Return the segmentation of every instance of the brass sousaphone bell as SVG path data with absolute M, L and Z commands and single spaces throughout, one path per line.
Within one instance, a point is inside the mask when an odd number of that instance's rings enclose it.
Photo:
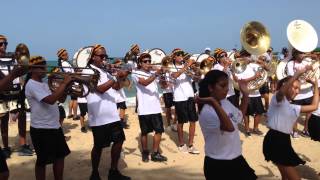
M 264 25 L 259 22 L 255 21 L 252 21 L 244 25 L 240 32 L 240 41 L 244 49 L 252 55 L 260 56 L 261 55 L 266 52 L 270 45 L 271 40 L 270 35 L 268 31 L 265 27 Z M 251 90 L 255 90 L 259 89 L 267 80 L 268 76 L 268 72 L 261 67 L 257 69 L 261 73 L 261 77 L 257 78 L 253 80 L 248 83 L 248 89 Z M 243 73 L 247 68 L 248 63 L 249 65 L 249 61 L 245 59 L 236 59 L 232 64 L 232 73 L 233 71 L 236 75 L 239 74 Z M 233 86 L 237 89 L 239 89 L 238 85 L 235 81 Z

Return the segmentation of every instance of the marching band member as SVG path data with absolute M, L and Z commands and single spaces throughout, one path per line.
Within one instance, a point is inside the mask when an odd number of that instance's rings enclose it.
M 142 157 L 143 162 L 149 162 L 149 157 L 147 134 L 154 131 L 155 133 L 153 137 L 153 152 L 151 155 L 151 160 L 156 162 L 160 162 L 167 161 L 166 157 L 160 154 L 159 147 L 162 133 L 164 132 L 163 123 L 161 112 L 160 97 L 159 99 L 158 89 L 156 81 L 157 75 L 161 74 L 159 70 L 153 75 L 150 71 L 152 67 L 150 65 L 151 61 L 151 57 L 149 53 L 144 53 L 139 56 L 138 61 L 138 69 L 136 72 L 140 74 L 133 74 L 132 79 L 136 84 L 138 103 L 138 116 L 141 133 Z
M 305 68 L 305 67 L 307 64 L 303 60 L 305 57 L 304 53 L 299 51 L 295 49 L 292 49 L 292 60 L 287 63 L 287 74 L 291 76 L 293 76 L 295 72 L 296 71 Z M 293 104 L 300 105 L 307 105 L 311 104 L 312 100 L 313 92 L 311 86 L 310 88 L 302 89 L 298 92 L 300 93 L 296 95 L 292 102 Z M 304 128 L 302 132 L 302 135 L 307 136 L 309 136 L 308 131 L 308 126 L 307 126 L 309 118 L 310 118 L 311 114 L 312 113 L 306 113 L 306 116 L 304 124 Z M 293 130 L 292 135 L 293 138 L 297 138 L 300 136 L 298 135 L 297 122 L 294 126 Z
M 124 58 L 124 62 L 127 63 L 131 64 L 133 67 L 137 67 L 137 62 L 138 56 L 140 53 L 140 49 L 138 44 L 135 44 L 131 45 L 130 51 L 126 53 L 126 54 Z
M 167 123 L 167 127 L 170 127 L 172 131 L 177 131 L 176 116 L 175 116 L 172 118 L 173 113 L 172 110 L 173 105 L 174 107 L 173 96 L 173 85 L 171 81 L 170 83 L 170 73 L 166 70 L 164 68 L 164 72 L 161 76 L 160 79 L 159 84 L 163 91 L 163 95 L 162 96 L 164 103 L 165 107 L 165 111 Z M 173 121 L 171 124 L 172 119 L 173 120 Z
M 80 111 L 80 121 L 81 129 L 80 129 L 82 133 L 87 133 L 87 131 L 84 120 L 85 120 L 85 116 L 88 112 L 87 101 L 85 97 L 78 97 L 77 100 Z
M 12 151 L 8 144 L 8 140 L 9 114 L 17 114 L 18 119 L 19 141 L 20 146 L 18 152 L 18 156 L 32 156 L 33 152 L 29 145 L 26 144 L 26 113 L 25 102 L 23 98 L 23 103 L 20 103 L 19 99 L 21 98 L 21 91 L 22 83 L 21 78 L 17 78 L 13 80 L 11 88 L 7 91 L 2 92 L 0 97 L 2 102 L 1 103 L 1 108 L 4 112 L 1 118 L 1 131 L 2 139 L 4 146 L 3 151 L 6 157 L 10 159 Z M 3 45 L 1 50 L 2 52 L 0 58 L 1 61 L 10 61 L 16 64 L 17 60 L 12 57 L 5 57 L 7 44 L 7 40 L 5 36 L 0 35 L 0 41 L 3 41 Z M 26 45 L 20 43 L 16 48 L 16 52 L 22 50 L 29 55 L 29 52 Z M 6 76 L 11 70 L 11 66 L 1 66 L 2 69 L 8 69 L 0 71 Z
M 63 82 L 55 92 L 51 92 L 47 84 L 42 80 L 46 75 L 46 60 L 40 56 L 31 57 L 29 63 L 31 65 L 42 65 L 44 66 L 30 67 L 31 79 L 26 80 L 25 94 L 30 105 L 31 109 L 31 117 L 30 134 L 36 152 L 37 158 L 35 166 L 35 175 L 37 180 L 44 180 L 46 177 L 46 164 L 53 164 L 53 170 L 55 179 L 63 180 L 64 159 L 70 152 L 69 148 L 64 137 L 59 120 L 59 110 L 56 101 L 60 100 L 65 98 L 64 92 L 67 86 L 71 81 L 70 76 L 65 76 Z
M 265 111 L 262 103 L 261 96 L 259 90 L 254 90 L 249 92 L 249 98 L 248 111 L 247 109 L 245 116 L 244 114 L 245 133 L 246 137 L 251 136 L 251 134 L 249 126 L 249 116 L 254 116 L 254 127 L 252 133 L 256 134 L 257 135 L 262 136 L 263 134 L 258 128 L 262 115 Z M 259 66 L 255 64 L 251 63 L 250 62 L 247 66 L 246 70 L 241 74 L 237 75 L 236 80 L 242 80 L 248 82 L 249 82 L 261 76 L 261 75 L 258 70 Z M 250 59 L 249 62 L 251 61 L 251 56 L 247 51 L 243 50 L 240 53 L 240 58 L 245 58 Z
M 126 103 L 126 97 L 123 86 L 122 88 L 121 86 L 118 87 L 112 87 L 114 88 L 116 92 L 115 93 L 117 94 L 116 99 L 117 109 L 119 110 L 119 114 L 120 118 L 123 128 L 128 129 L 129 129 L 129 126 L 126 119 L 125 118 L 125 112 L 127 108 Z M 117 59 L 113 64 L 117 65 L 115 66 L 120 66 L 122 63 L 121 59 Z M 130 83 L 129 86 L 131 85 Z
M 259 91 L 261 95 L 264 100 L 265 104 L 264 102 L 265 111 L 266 113 L 269 107 L 269 92 L 270 92 L 268 80 L 269 80 L 268 78 L 267 82 L 265 82 L 259 90 Z M 269 69 L 266 64 L 268 62 L 266 61 L 271 61 L 270 57 L 269 57 L 268 53 L 264 53 L 263 55 L 260 55 L 256 61 L 258 64 L 268 71 L 269 71 Z
M 306 67 L 295 72 L 293 77 L 291 76 L 284 78 L 278 82 L 277 90 L 276 94 L 272 97 L 269 110 L 267 115 L 268 121 L 267 122 L 270 129 L 264 139 L 263 144 L 263 153 L 267 161 L 272 161 L 278 168 L 280 172 L 283 179 L 300 179 L 299 175 L 294 167 L 305 163 L 295 152 L 291 145 L 290 134 L 294 125 L 299 117 L 300 113 L 308 113 L 313 111 L 317 109 L 318 104 L 319 100 L 319 95 L 318 88 L 314 88 L 314 95 L 312 99 L 312 103 L 309 105 L 302 105 L 290 104 L 290 100 L 291 101 L 299 94 L 300 86 L 301 85 L 298 79 L 306 70 L 311 68 Z M 317 80 L 313 81 L 308 81 L 313 84 L 314 87 L 318 87 Z
M 66 49 L 62 48 L 63 49 L 59 49 L 57 53 L 58 59 L 58 66 L 62 67 L 59 69 L 63 72 L 70 73 L 74 73 L 74 69 L 73 69 L 71 64 L 68 61 L 68 57 L 69 59 L 68 53 Z M 73 120 L 79 120 L 80 118 L 77 114 L 78 105 L 77 102 L 77 97 L 76 97 L 72 95 L 70 96 L 71 100 L 69 102 L 69 116 L 68 114 L 67 118 L 73 118 Z M 66 118 L 65 111 L 62 105 L 59 105 L 59 109 L 62 117 L 60 118 Z
M 308 121 L 308 131 L 311 139 L 315 141 L 320 141 L 320 102 L 316 111 L 312 112 L 312 114 L 309 120 Z M 318 80 L 318 90 L 320 87 L 320 80 Z
M 194 92 L 191 84 L 192 80 L 189 76 L 186 75 L 186 72 L 193 63 L 190 59 L 183 67 L 183 61 L 184 61 L 183 57 L 184 53 L 181 49 L 177 48 L 172 51 L 173 62 L 176 68 L 176 72 L 171 73 L 171 77 L 175 79 L 174 86 L 173 85 L 174 93 L 174 98 L 175 110 L 178 123 L 178 137 L 179 145 L 178 149 L 184 153 L 199 154 L 200 152 L 194 147 L 193 143 L 196 125 L 196 121 L 198 121 L 198 116 L 196 110 L 194 99 Z M 183 125 L 189 122 L 189 137 L 188 146 L 184 143 L 183 132 Z
M 228 74 L 229 78 L 228 84 L 229 88 L 227 96 L 227 98 L 235 107 L 239 107 L 238 100 L 237 102 L 237 97 L 235 93 L 233 83 L 231 78 L 234 76 L 230 69 L 231 61 L 228 57 L 226 51 L 222 49 L 218 48 L 214 50 L 214 56 L 218 63 L 213 66 L 213 69 L 223 71 Z
M 199 105 L 199 121 L 205 142 L 205 148 L 204 173 L 207 180 L 218 179 L 241 179 L 250 180 L 257 179 L 253 169 L 248 164 L 242 155 L 241 144 L 239 135 L 238 124 L 241 123 L 243 115 L 247 109 L 248 103 L 248 96 L 249 92 L 244 81 L 239 81 L 239 87 L 242 93 L 242 99 L 240 107 L 241 111 L 234 106 L 231 102 L 226 99 L 228 93 L 229 83 L 229 76 L 225 72 L 217 70 L 211 70 L 206 74 L 204 79 L 200 83 L 199 96 L 196 100 Z
M 0 92 L 9 89 L 12 84 L 12 81 L 18 77 L 21 76 L 26 73 L 25 69 L 22 67 L 17 67 L 19 68 L 14 68 L 6 77 L 1 71 L 0 74 Z M 0 180 L 7 180 L 9 177 L 9 170 L 6 161 L 6 157 L 3 152 L 2 148 L 0 146 Z M 5 36 L 1 35 L 0 36 L 0 57 L 3 57 L 5 54 L 7 43 Z
M 86 97 L 87 101 L 88 109 L 88 117 L 90 128 L 91 126 L 94 142 L 94 144 L 91 153 L 92 172 L 91 175 L 90 180 L 101 180 L 98 169 L 100 161 L 102 151 L 104 147 L 109 147 L 111 142 L 113 142 L 111 150 L 111 167 L 109 171 L 108 178 L 110 180 L 116 180 L 120 179 L 123 180 L 132 179 L 128 177 L 121 174 L 118 169 L 118 163 L 123 143 L 125 139 L 125 136 L 116 105 L 114 92 L 111 88 L 117 81 L 115 77 L 111 76 L 107 71 L 102 69 L 104 66 L 104 62 L 107 57 L 106 50 L 103 46 L 99 45 L 95 45 L 92 52 L 89 62 L 90 67 L 95 69 L 100 72 L 100 77 L 97 88 L 95 92 L 91 93 Z M 117 76 L 121 76 L 120 72 L 118 72 Z M 87 74 L 86 70 L 83 71 Z

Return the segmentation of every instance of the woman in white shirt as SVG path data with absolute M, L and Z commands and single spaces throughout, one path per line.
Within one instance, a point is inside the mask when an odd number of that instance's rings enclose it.
M 246 111 L 249 99 L 248 95 L 249 93 L 245 81 L 239 81 L 239 86 L 243 95 L 240 107 L 241 111 L 234 106 L 231 102 L 226 99 L 228 91 L 228 75 L 222 71 L 216 70 L 212 70 L 207 73 L 204 79 L 200 82 L 199 97 L 197 101 L 199 105 L 199 121 L 205 141 L 205 150 L 204 173 L 207 180 L 216 179 L 247 179 L 245 180 L 257 179 L 253 169 L 248 164 L 242 155 L 241 144 L 239 135 L 238 124 L 241 123 L 243 115 Z
M 30 134 L 37 156 L 35 168 L 35 173 L 36 179 L 45 179 L 46 175 L 46 164 L 53 164 L 53 170 L 55 179 L 63 179 L 64 159 L 70 152 L 62 131 L 59 121 L 59 113 L 57 101 L 65 97 L 65 89 L 71 81 L 70 76 L 65 76 L 63 82 L 55 92 L 51 92 L 48 86 L 48 84 L 42 81 L 46 74 L 46 67 L 45 69 L 46 61 L 42 56 L 30 57 L 29 65 L 42 65 L 44 66 L 30 67 L 31 79 L 26 82 L 25 93 L 26 96 L 31 108 L 31 117 Z
M 296 71 L 293 77 L 289 76 L 279 81 L 276 94 L 272 97 L 268 112 L 267 114 L 268 126 L 270 129 L 264 139 L 263 146 L 263 152 L 266 160 L 269 161 L 271 160 L 278 168 L 280 172 L 283 179 L 300 179 L 298 172 L 296 171 L 294 167 L 305 163 L 295 152 L 292 147 L 290 138 L 290 134 L 294 125 L 299 117 L 300 113 L 308 113 L 313 111 L 317 109 L 319 97 L 318 87 L 314 89 L 314 95 L 312 99 L 312 103 L 309 105 L 301 105 L 289 104 L 299 93 L 300 89 L 300 83 L 298 79 L 300 75 L 307 71 L 305 70 L 311 68 L 307 68 Z M 317 81 L 309 81 L 316 87 L 317 87 Z

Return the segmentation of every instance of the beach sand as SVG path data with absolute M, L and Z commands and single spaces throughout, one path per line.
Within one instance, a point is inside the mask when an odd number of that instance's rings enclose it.
M 133 108 L 129 108 L 126 113 L 128 117 L 131 129 L 125 130 L 126 138 L 123 148 L 125 156 L 120 159 L 119 168 L 123 174 L 130 176 L 135 180 L 145 180 L 149 179 L 156 180 L 201 180 L 205 179 L 203 173 L 204 145 L 204 141 L 199 124 L 197 126 L 194 145 L 200 150 L 201 155 L 184 154 L 179 152 L 177 148 L 177 133 L 167 129 L 162 137 L 161 146 L 162 154 L 168 157 L 168 161 L 163 163 L 156 163 L 151 161 L 145 164 L 141 160 L 139 137 L 140 130 L 138 120 Z M 65 134 L 72 137 L 68 142 L 71 153 L 65 160 L 64 179 L 69 180 L 88 180 L 91 172 L 90 152 L 93 144 L 93 140 L 91 131 L 85 134 L 80 132 L 80 122 L 69 119 L 66 119 L 63 126 Z M 270 162 L 266 162 L 262 153 L 262 147 L 263 137 L 253 135 L 247 139 L 241 132 L 240 134 L 243 151 L 243 155 L 249 164 L 261 180 L 280 179 L 280 175 L 276 167 Z M 297 139 L 292 140 L 294 148 L 299 155 L 307 162 L 305 166 L 300 166 L 296 168 L 304 179 L 319 179 L 317 173 L 320 172 L 320 143 L 313 141 L 308 138 L 301 137 Z M 7 161 L 10 171 L 10 180 L 27 180 L 35 179 L 34 172 L 34 168 L 36 156 L 26 157 L 20 157 L 16 151 Z M 99 170 L 102 179 L 107 179 L 108 170 L 110 166 L 110 148 L 104 148 Z M 18 148 L 17 123 L 11 122 L 9 129 L 9 143 L 15 152 Z M 48 164 L 47 169 L 47 179 L 53 179 L 52 166 Z M 188 125 L 185 125 L 184 130 L 185 139 L 187 140 L 188 132 Z M 259 128 L 264 132 L 268 132 L 264 123 Z M 150 134 L 149 143 L 150 150 L 152 145 L 152 140 Z M 28 142 L 31 144 L 29 133 L 29 122 L 28 125 Z M 254 126 L 250 120 L 250 127 Z M 300 124 L 299 128 L 301 131 L 302 127 Z M 229 169 L 226 169 L 227 174 Z

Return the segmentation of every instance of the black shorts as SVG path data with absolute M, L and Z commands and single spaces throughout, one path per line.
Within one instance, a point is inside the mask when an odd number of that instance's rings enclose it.
M 141 129 L 141 133 L 142 135 L 146 135 L 151 132 L 155 131 L 155 133 L 162 133 L 164 132 L 162 116 L 161 117 L 161 113 L 157 113 L 159 114 L 141 115 L 138 116 L 140 128 Z
M 66 118 L 66 113 L 63 106 L 62 105 L 58 105 L 59 111 L 59 118 L 62 119 Z
M 272 129 L 270 129 L 264 138 L 263 145 L 263 152 L 266 161 L 270 161 L 270 160 L 275 164 L 277 164 L 287 166 L 297 166 L 301 164 L 305 164 L 305 160 L 304 162 L 295 152 L 291 144 L 290 134 L 286 134 Z
M 0 146 L 0 173 L 8 172 L 9 170 L 7 165 L 5 156 Z
M 239 101 L 238 103 L 239 97 L 238 99 L 237 95 L 233 95 L 226 98 L 230 101 L 228 102 L 231 102 L 235 107 L 239 107 Z
M 80 116 L 84 117 L 87 113 L 88 112 L 87 103 L 78 103 L 80 111 Z
M 264 113 L 265 112 L 262 102 L 261 96 L 257 97 L 249 97 L 249 102 L 246 115 L 250 115 L 252 116 L 256 115 L 260 115 Z
M 117 121 L 112 123 L 99 126 L 95 126 L 91 127 L 92 129 L 93 136 L 94 140 L 94 147 L 100 149 L 105 147 L 109 147 L 111 142 L 116 143 L 121 143 L 125 140 L 125 136 L 121 122 L 122 121 Z
M 54 163 L 56 160 L 61 159 L 65 157 L 69 154 L 70 154 L 70 150 L 67 144 L 63 133 L 61 128 L 57 129 L 42 129 L 30 127 L 30 133 L 33 145 L 37 155 L 36 165 L 39 166 L 44 166 L 48 164 Z
M 320 117 L 313 114 L 312 114 L 308 122 L 308 131 L 312 140 L 316 141 L 320 141 Z
M 77 96 L 71 95 L 70 96 L 71 100 L 77 100 Z
M 254 180 L 258 178 L 255 174 L 254 170 L 251 168 L 242 155 L 240 155 L 240 156 L 234 159 L 230 160 L 220 160 L 211 158 L 207 156 L 205 157 L 204 164 L 204 174 L 207 180 L 219 179 L 224 180 L 222 179 L 229 180 L 237 180 L 235 179 L 244 180 Z M 229 173 L 225 173 L 227 169 Z
M 292 104 L 299 105 L 310 105 L 312 102 L 313 97 L 311 97 L 307 98 L 298 100 L 294 100 L 293 99 Z
M 164 93 L 163 95 L 164 105 L 165 103 L 165 108 L 171 108 L 172 107 L 174 103 L 173 102 L 173 93 Z
M 264 83 L 266 84 L 263 84 L 261 88 L 259 90 L 260 94 L 268 94 L 270 92 L 268 83 Z
M 126 102 L 124 101 L 122 102 L 116 103 L 117 105 L 117 109 L 127 109 Z
M 175 110 L 177 118 L 178 123 L 181 124 L 189 122 L 194 122 L 198 121 L 198 117 L 194 100 L 194 98 L 190 98 L 186 101 L 183 101 L 175 102 Z

